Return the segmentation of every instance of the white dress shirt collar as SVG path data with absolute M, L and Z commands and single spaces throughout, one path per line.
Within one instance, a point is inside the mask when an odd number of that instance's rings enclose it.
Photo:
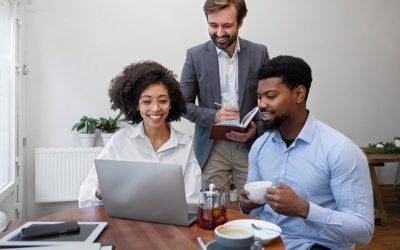
M 182 136 L 182 134 L 178 133 L 177 132 L 174 127 L 167 123 L 167 125 L 170 129 L 170 136 L 166 143 L 156 151 L 159 152 L 172 148 L 177 147 L 178 144 L 186 144 L 190 143 L 190 141 L 187 136 Z M 150 143 L 148 136 L 145 134 L 143 121 L 138 124 L 132 126 L 132 134 L 133 138 L 140 137 Z
M 297 137 L 296 136 L 295 140 L 300 139 L 308 143 L 309 144 L 311 144 L 314 136 L 315 128 L 316 130 L 317 120 L 310 114 L 309 113 L 306 121 Z M 276 129 L 272 131 L 272 137 L 273 141 L 283 142 L 283 140 L 280 133 L 278 129 Z

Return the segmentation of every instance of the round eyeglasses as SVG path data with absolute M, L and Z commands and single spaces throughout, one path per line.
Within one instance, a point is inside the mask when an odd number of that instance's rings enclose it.
M 156 102 L 157 104 L 157 105 L 160 109 L 164 109 L 168 108 L 170 104 L 170 100 L 169 98 L 163 97 L 156 99 L 146 97 L 139 99 L 139 105 L 146 109 L 152 109 L 154 106 Z

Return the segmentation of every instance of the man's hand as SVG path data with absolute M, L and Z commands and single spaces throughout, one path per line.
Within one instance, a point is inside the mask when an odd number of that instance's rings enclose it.
M 95 196 L 100 200 L 102 200 L 102 196 L 99 186 L 98 185 L 96 189 Z
M 241 189 L 239 193 L 239 197 L 240 207 L 241 207 L 243 212 L 248 214 L 252 210 L 262 206 L 264 206 L 264 204 L 262 204 L 256 203 L 248 198 L 248 196 L 249 192 L 244 189 Z
M 220 108 L 215 115 L 215 122 L 218 123 L 223 121 L 232 120 L 238 120 L 239 118 L 238 109 L 232 106 L 224 106 Z
M 228 133 L 226 133 L 226 136 L 229 140 L 239 142 L 244 143 L 251 139 L 256 133 L 256 126 L 254 122 L 252 122 L 251 121 L 250 126 L 246 133 L 235 132 L 237 131 L 232 131 Z
M 267 202 L 274 211 L 280 214 L 288 216 L 296 216 L 304 218 L 308 217 L 309 207 L 309 203 L 305 200 L 297 195 L 290 187 L 284 184 L 278 184 L 273 187 L 268 188 L 265 196 L 267 200 Z

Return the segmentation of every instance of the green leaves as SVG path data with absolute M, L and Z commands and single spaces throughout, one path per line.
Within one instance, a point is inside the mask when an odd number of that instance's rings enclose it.
M 400 153 L 400 148 L 396 147 L 394 143 L 389 142 L 385 143 L 380 142 L 379 144 L 383 145 L 383 147 L 377 147 L 377 144 L 369 144 L 367 148 L 364 149 L 366 153 L 373 154 L 393 154 Z
M 101 117 L 99 119 L 99 123 L 98 128 L 102 130 L 103 132 L 112 133 L 113 133 L 119 128 L 118 125 L 123 119 L 121 119 L 122 114 L 121 112 L 114 118 L 109 117 L 108 119 Z
M 119 128 L 118 125 L 123 119 L 121 117 L 122 115 L 121 111 L 115 118 L 109 117 L 108 119 L 101 117 L 99 119 L 95 119 L 90 117 L 84 116 L 80 119 L 80 121 L 73 125 L 72 129 L 70 130 L 72 131 L 76 130 L 78 132 L 84 129 L 86 131 L 82 133 L 88 133 L 90 134 L 95 133 L 96 128 L 98 128 L 105 132 L 109 133 L 113 133 Z
M 84 129 L 86 129 L 84 133 L 93 134 L 95 131 L 99 122 L 97 119 L 92 118 L 85 116 L 83 116 L 78 123 L 74 124 L 71 130 L 72 131 L 76 130 L 78 132 Z

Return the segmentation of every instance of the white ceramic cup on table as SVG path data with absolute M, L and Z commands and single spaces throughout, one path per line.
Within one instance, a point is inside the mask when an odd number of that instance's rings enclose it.
M 268 188 L 273 186 L 273 183 L 270 181 L 259 181 L 255 182 L 251 182 L 244 185 L 244 189 L 249 192 L 248 197 L 251 200 L 255 201 L 255 202 L 260 204 L 264 204 L 267 202 L 265 198 L 266 191 Z

